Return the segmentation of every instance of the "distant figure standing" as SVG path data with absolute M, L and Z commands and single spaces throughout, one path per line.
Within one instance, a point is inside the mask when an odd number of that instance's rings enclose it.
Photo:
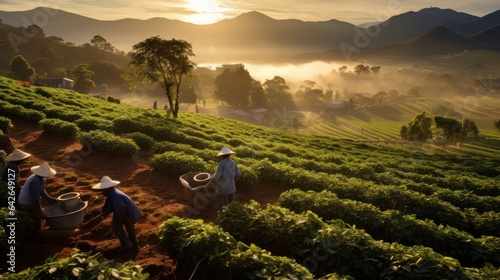
M 197 104 L 196 103 L 195 108 L 196 113 L 199 113 L 199 108 Z
M 157 108 L 157 101 L 154 101 L 153 105 L 153 109 L 156 110 Z
M 220 156 L 221 158 L 220 162 L 218 163 L 217 170 L 215 174 L 212 179 L 211 184 L 215 184 L 217 189 L 215 190 L 218 195 L 219 203 L 223 206 L 227 205 L 235 200 L 235 194 L 236 190 L 235 183 L 235 178 L 241 176 L 241 172 L 238 167 L 236 162 L 230 158 L 231 154 L 236 154 L 227 147 L 223 147 L 217 156 Z
M 112 213 L 113 215 L 111 226 L 114 232 L 120 241 L 121 245 L 120 251 L 133 250 L 137 251 L 139 248 L 134 226 L 134 225 L 141 216 L 141 212 L 131 198 L 121 191 L 114 187 L 121 182 L 113 180 L 109 176 L 104 176 L 99 183 L 93 186 L 91 189 L 98 190 L 107 197 L 101 213 L 96 219 L 102 219 Z

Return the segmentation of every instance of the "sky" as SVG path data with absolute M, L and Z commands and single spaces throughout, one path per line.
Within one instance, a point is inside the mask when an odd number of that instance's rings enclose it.
M 413 0 L 372 0 L 368 1 L 350 0 L 211 0 L 70 0 L 0 0 L 0 11 L 21 11 L 28 10 L 41 6 L 59 9 L 100 20 L 114 20 L 126 18 L 145 19 L 158 17 L 179 20 L 196 24 L 209 24 L 225 19 L 230 19 L 247 12 L 256 11 L 263 13 L 275 19 L 297 19 L 305 21 L 325 21 L 333 19 L 358 24 L 381 21 L 385 20 L 392 16 L 409 11 L 416 11 L 428 7 L 448 8 L 459 12 L 463 12 L 478 16 L 483 16 L 500 9 L 500 0 L 439 0 L 435 1 Z

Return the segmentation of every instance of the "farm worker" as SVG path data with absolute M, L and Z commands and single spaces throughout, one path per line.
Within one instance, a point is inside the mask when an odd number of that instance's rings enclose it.
M 241 172 L 238 167 L 236 162 L 230 158 L 231 155 L 236 153 L 225 146 L 221 150 L 217 155 L 217 156 L 222 158 L 218 164 L 216 172 L 211 181 L 210 184 L 216 184 L 216 193 L 218 193 L 218 197 L 219 203 L 223 206 L 227 205 L 233 201 L 234 201 L 236 189 L 235 184 L 235 178 L 241 176 Z
M 46 216 L 41 207 L 40 197 L 42 197 L 51 204 L 57 203 L 59 201 L 51 196 L 45 191 L 46 182 L 46 178 L 54 176 L 57 172 L 46 163 L 31 167 L 32 175 L 28 179 L 21 190 L 19 197 L 19 204 L 21 209 L 29 212 L 35 223 L 36 229 L 37 231 L 41 230 L 41 219 Z
M 123 192 L 114 187 L 120 183 L 120 181 L 112 180 L 109 176 L 104 176 L 99 183 L 93 186 L 92 189 L 100 191 L 103 195 L 106 195 L 106 200 L 101 213 L 97 218 L 102 219 L 112 213 L 113 215 L 111 226 L 114 232 L 120 240 L 121 246 L 120 251 L 124 251 L 132 249 L 137 250 L 139 249 L 136 235 L 134 225 L 142 214 L 134 202 Z
M 5 158 L 6 163 L 3 169 L 1 179 L 6 182 L 13 182 L 14 186 L 15 193 L 16 207 L 18 207 L 18 200 L 19 194 L 21 190 L 21 186 L 19 182 L 20 167 L 25 160 L 32 155 L 23 151 L 19 149 L 15 149 L 14 151 Z
M 156 110 L 157 108 L 157 101 L 154 101 L 153 105 L 153 109 Z

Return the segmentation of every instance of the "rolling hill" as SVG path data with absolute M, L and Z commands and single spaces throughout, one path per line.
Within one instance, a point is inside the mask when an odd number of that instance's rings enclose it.
M 0 11 L 0 17 L 3 23 L 16 27 L 22 26 L 28 23 L 39 23 L 48 36 L 56 36 L 78 45 L 87 43 L 96 35 L 100 35 L 120 50 L 129 52 L 133 45 L 151 36 L 159 35 L 167 39 L 174 38 L 181 38 L 193 44 L 193 49 L 197 56 L 198 62 L 261 61 L 267 62 L 272 61 L 281 62 L 290 60 L 299 54 L 318 53 L 341 48 L 344 43 L 360 48 L 388 46 L 418 37 L 439 25 L 450 24 L 459 29 L 473 29 L 475 33 L 491 27 L 498 21 L 495 12 L 482 18 L 448 9 L 428 8 L 415 12 L 408 12 L 393 16 L 388 20 L 372 26 L 367 29 L 334 19 L 327 21 L 303 21 L 294 19 L 276 20 L 256 11 L 245 13 L 232 19 L 228 19 L 209 25 L 196 25 L 175 20 L 156 18 L 146 20 L 126 19 L 110 21 L 98 20 L 59 10 L 44 7 L 40 7 L 29 11 L 9 12 Z M 368 37 L 361 40 L 360 36 Z

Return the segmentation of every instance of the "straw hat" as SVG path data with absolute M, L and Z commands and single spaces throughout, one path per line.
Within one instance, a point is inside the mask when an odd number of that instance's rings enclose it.
M 31 156 L 31 154 L 29 153 L 24 152 L 18 149 L 15 149 L 13 152 L 6 157 L 6 161 L 19 161 L 27 158 Z
M 221 150 L 217 155 L 218 156 L 226 155 L 231 154 L 237 154 L 228 148 L 229 147 L 224 146 Z
M 110 188 L 115 186 L 119 184 L 120 182 L 121 181 L 112 180 L 110 177 L 106 176 L 105 176 L 101 179 L 100 183 L 96 184 L 92 187 L 92 189 L 97 190 L 101 190 Z
M 5 151 L 4 150 L 0 150 L 0 157 L 5 157 L 7 155 Z
M 50 164 L 44 163 L 42 164 L 37 166 L 33 166 L 31 169 L 32 172 L 36 175 L 43 177 L 50 177 L 56 175 L 57 172 L 48 165 Z

